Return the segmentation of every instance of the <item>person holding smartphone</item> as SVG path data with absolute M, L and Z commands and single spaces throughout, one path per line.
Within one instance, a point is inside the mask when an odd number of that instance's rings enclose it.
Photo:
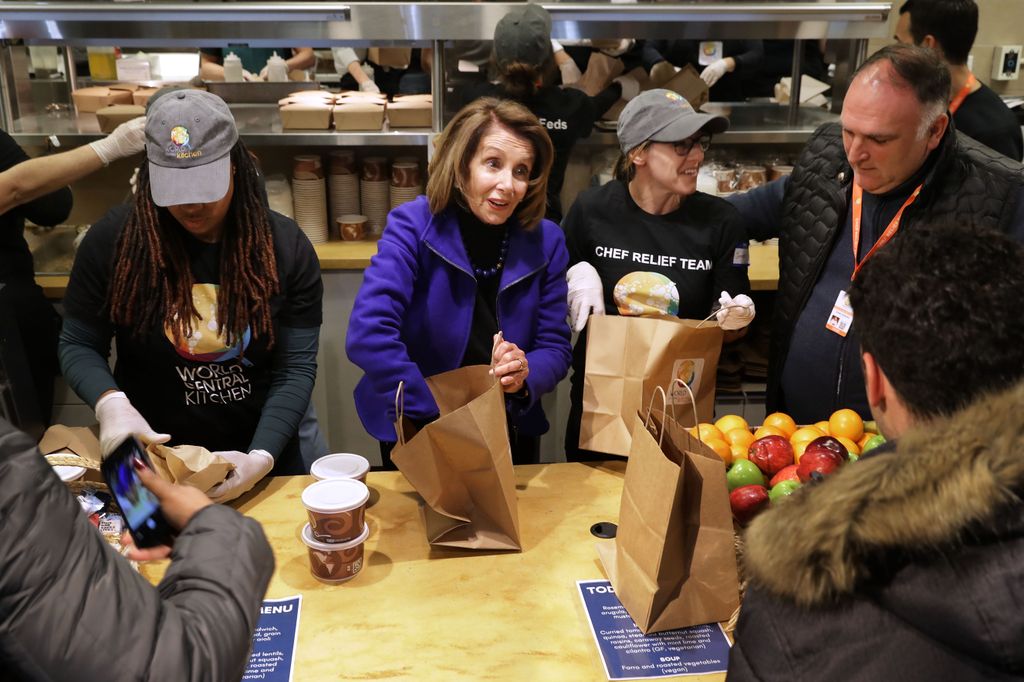
M 146 581 L 124 558 L 113 552 L 27 435 L 0 418 L 0 509 L 5 521 L 0 527 L 0 666 L 4 680 L 239 680 L 243 675 L 262 600 L 274 569 L 274 557 L 260 524 L 223 505 L 215 505 L 198 489 L 166 482 L 145 467 L 134 469 L 142 485 L 158 499 L 161 511 L 172 531 L 173 558 L 158 589 Z M 170 544 L 140 549 L 129 543 L 128 558 L 141 561 L 172 556 Z

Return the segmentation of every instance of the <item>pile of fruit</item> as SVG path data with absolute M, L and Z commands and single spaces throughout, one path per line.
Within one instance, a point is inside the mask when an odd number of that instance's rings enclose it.
M 734 517 L 743 526 L 769 505 L 783 500 L 806 482 L 828 475 L 847 462 L 856 461 L 861 454 L 885 442 L 873 422 L 865 422 L 851 409 L 839 409 L 829 419 L 812 425 L 800 427 L 785 413 L 774 413 L 765 417 L 764 424 L 753 431 L 742 417 L 735 415 L 724 415 L 713 424 L 703 423 L 689 430 L 722 458 L 728 468 L 726 477 L 730 492 L 730 502 Z

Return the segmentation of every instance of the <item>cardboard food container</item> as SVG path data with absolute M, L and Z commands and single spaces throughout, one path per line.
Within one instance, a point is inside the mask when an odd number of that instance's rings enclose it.
M 301 103 L 287 104 L 280 107 L 279 111 L 284 129 L 305 129 L 326 130 L 331 127 L 332 107 L 328 103 Z
M 132 93 L 132 103 L 135 105 L 146 106 L 151 96 L 157 92 L 160 88 L 152 87 L 142 87 Z
M 277 101 L 279 107 L 292 104 L 307 104 L 331 106 L 336 102 L 333 96 L 321 97 L 304 97 L 288 96 Z
M 337 103 L 350 102 L 357 102 L 366 101 L 380 103 L 387 103 L 387 96 L 383 93 L 376 93 L 356 91 L 342 91 L 336 97 Z
M 120 124 L 138 117 L 145 115 L 145 107 L 141 105 L 127 104 L 119 104 L 102 108 L 95 113 L 102 133 L 110 133 Z
M 432 121 L 432 100 L 428 94 L 424 96 L 411 96 L 398 98 L 387 106 L 387 111 L 390 128 L 414 128 L 431 127 Z
M 377 65 L 395 68 L 407 68 L 411 62 L 412 56 L 412 48 L 406 47 L 370 47 L 367 51 L 367 60 Z
M 52 465 L 71 467 L 80 467 L 85 470 L 83 474 L 74 478 L 73 483 L 75 487 L 91 486 L 102 489 L 106 487 L 99 469 L 102 458 L 98 439 L 93 430 L 87 427 L 69 427 L 58 423 L 48 428 L 39 442 L 38 447 L 40 451 Z
M 94 113 L 105 107 L 117 104 L 133 104 L 133 91 L 138 88 L 134 86 L 96 86 L 78 89 L 71 94 L 76 110 L 80 113 Z
M 336 105 L 333 110 L 334 125 L 337 130 L 347 130 L 380 131 L 383 125 L 385 110 L 385 104 L 372 102 L 348 102 Z

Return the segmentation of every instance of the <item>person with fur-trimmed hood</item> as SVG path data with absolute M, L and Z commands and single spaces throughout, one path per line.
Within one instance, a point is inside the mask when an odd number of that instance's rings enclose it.
M 810 484 L 752 523 L 746 532 L 744 566 L 748 583 L 729 666 L 728 680 L 923 680 L 1024 679 L 1024 404 L 1024 318 L 1018 312 L 1020 292 L 1024 290 L 1024 247 L 997 232 L 923 227 L 902 234 L 872 257 L 858 275 L 851 293 L 871 411 L 889 442 L 817 484 Z

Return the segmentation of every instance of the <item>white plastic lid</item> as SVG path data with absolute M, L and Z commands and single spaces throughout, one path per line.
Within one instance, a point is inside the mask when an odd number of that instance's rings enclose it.
M 307 509 L 323 513 L 333 513 L 347 511 L 358 507 L 366 503 L 369 497 L 369 491 L 366 485 L 359 481 L 351 479 L 330 479 L 315 482 L 306 487 L 301 496 L 302 502 Z
M 53 468 L 63 482 L 67 482 L 76 480 L 82 477 L 86 472 L 86 468 L 84 467 L 64 465 L 54 465 Z
M 348 453 L 338 453 L 327 455 L 316 460 L 311 466 L 310 473 L 319 480 L 336 479 L 358 479 L 368 472 L 370 465 L 367 459 L 358 454 Z M 356 216 L 342 216 L 343 219 L 347 217 L 353 223 Z M 361 215 L 357 217 L 365 221 L 366 217 Z
M 364 523 L 364 528 L 360 535 L 353 539 L 345 542 L 333 543 L 326 543 L 315 539 L 312 534 L 311 526 L 308 522 L 303 528 L 302 533 L 302 540 L 310 548 L 322 551 L 335 551 L 348 549 L 356 546 L 362 543 L 368 538 L 369 532 L 369 528 L 368 524 Z

